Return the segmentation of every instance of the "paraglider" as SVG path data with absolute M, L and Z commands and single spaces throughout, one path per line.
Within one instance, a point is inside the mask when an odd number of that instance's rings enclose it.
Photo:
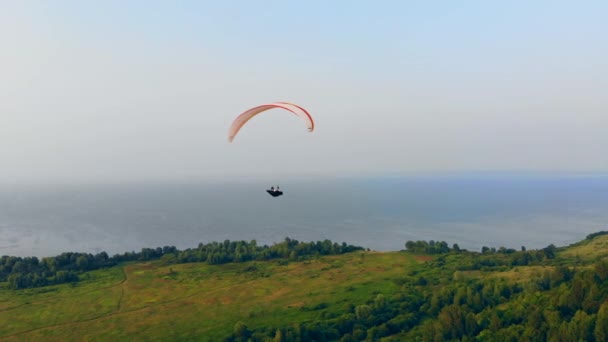
M 273 185 L 270 190 L 265 190 L 273 197 L 277 197 L 283 195 L 283 192 L 279 190 L 279 186 L 276 187 L 276 191 Z
M 240 114 L 232 123 L 228 132 L 228 141 L 232 143 L 237 134 L 246 123 L 255 116 L 266 111 L 277 108 L 279 109 L 283 109 L 292 113 L 303 120 L 309 132 L 313 132 L 315 124 L 312 117 L 307 110 L 300 106 L 292 103 L 284 102 L 274 102 L 276 103 L 267 104 L 254 107 Z M 277 197 L 283 195 L 283 191 L 280 191 L 278 185 L 276 189 L 273 187 L 265 191 L 273 197 Z

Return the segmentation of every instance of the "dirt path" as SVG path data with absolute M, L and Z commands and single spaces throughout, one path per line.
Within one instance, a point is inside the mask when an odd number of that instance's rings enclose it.
M 119 312 L 122 310 L 122 306 L 125 293 L 125 285 L 127 284 L 128 280 L 128 274 L 126 271 L 126 266 L 122 268 L 122 270 L 124 278 L 122 283 L 120 284 L 122 285 L 120 298 L 119 299 L 116 311 Z

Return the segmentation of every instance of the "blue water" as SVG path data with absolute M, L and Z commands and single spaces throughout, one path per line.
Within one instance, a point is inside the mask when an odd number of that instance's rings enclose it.
M 150 247 L 174 245 L 180 248 L 194 247 L 200 242 L 255 239 L 260 243 L 268 244 L 281 241 L 287 236 L 304 241 L 328 239 L 362 246 L 375 250 L 400 250 L 407 240 L 443 240 L 471 250 L 480 250 L 482 246 L 521 248 L 540 248 L 552 243 L 559 246 L 582 240 L 589 233 L 608 229 L 608 177 L 475 176 L 447 176 L 296 180 L 281 185 L 286 195 L 274 199 L 265 193 L 266 183 L 253 181 L 230 184 L 137 184 L 6 187 L 0 188 L 0 255 L 39 256 L 55 255 L 64 251 L 97 252 L 104 250 L 110 254 Z

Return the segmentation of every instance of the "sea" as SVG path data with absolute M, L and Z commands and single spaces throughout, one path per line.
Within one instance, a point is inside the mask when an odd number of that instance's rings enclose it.
M 280 185 L 285 195 L 274 198 L 267 194 L 268 182 L 252 179 L 244 181 L 155 182 L 55 185 L 0 185 L 0 255 L 45 257 L 67 252 L 107 253 L 111 255 L 150 247 L 175 246 L 181 249 L 195 247 L 200 243 L 229 240 L 256 240 L 258 244 L 271 244 L 282 241 L 287 237 L 303 241 L 331 240 L 360 246 L 378 251 L 401 251 L 408 240 L 446 241 L 450 245 L 457 244 L 462 248 L 478 251 L 484 246 L 535 249 L 549 245 L 564 246 L 584 239 L 587 234 L 608 229 L 608 176 L 484 175 L 429 175 L 425 176 L 358 177 L 323 177 L 294 179 Z

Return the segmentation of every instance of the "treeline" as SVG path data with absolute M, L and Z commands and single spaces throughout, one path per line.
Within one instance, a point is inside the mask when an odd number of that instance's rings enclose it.
M 105 251 L 94 255 L 86 253 L 63 253 L 54 257 L 45 257 L 40 260 L 35 257 L 25 257 L 1 256 L 0 261 L 0 282 L 8 282 L 8 286 L 13 289 L 19 289 L 44 286 L 70 282 L 77 282 L 81 273 L 106 267 L 112 267 L 120 262 L 131 261 L 148 261 L 161 259 L 167 263 L 177 263 L 206 262 L 210 264 L 221 264 L 235 262 L 243 262 L 253 260 L 267 260 L 281 258 L 299 260 L 318 255 L 330 255 L 341 254 L 364 249 L 353 245 L 333 243 L 328 240 L 313 242 L 302 242 L 288 238 L 281 242 L 270 246 L 266 245 L 259 246 L 255 240 L 249 241 L 235 241 L 213 242 L 205 244 L 200 243 L 197 248 L 179 250 L 173 246 L 169 246 L 154 248 L 144 248 L 139 252 L 128 252 L 110 257 Z
M 408 240 L 405 245 L 407 251 L 418 253 L 433 254 L 440 254 L 452 252 L 467 252 L 467 249 L 461 249 L 458 244 L 455 244 L 450 248 L 447 242 L 430 240 L 428 242 L 419 240 L 415 241 Z M 514 248 L 499 247 L 499 248 L 483 246 L 481 250 L 482 254 L 492 254 L 496 253 L 505 254 L 509 254 L 517 252 Z M 544 252 L 549 251 L 553 253 L 558 249 L 552 244 L 541 250 Z M 587 236 L 588 240 L 600 235 L 608 234 L 608 232 L 598 232 Z M 525 252 L 526 248 L 522 245 L 521 251 Z
M 561 260 L 555 255 L 554 246 L 536 251 L 501 252 L 488 250 L 484 253 L 451 251 L 443 254 L 422 268 L 412 271 L 395 280 L 398 290 L 388 295 L 378 294 L 357 305 L 347 304 L 341 309 L 322 303 L 313 307 L 319 312 L 316 319 L 291 325 L 250 329 L 242 321 L 236 324 L 233 332 L 225 341 L 316 341 L 376 341 L 381 339 L 390 341 L 608 341 L 608 262 L 604 260 L 584 265 L 579 268 L 566 266 L 567 260 Z M 532 262 L 549 267 L 538 268 L 535 274 L 519 278 L 517 274 L 527 268 L 516 268 L 524 256 Z M 471 265 L 484 265 L 486 272 L 470 273 Z M 418 244 L 421 249 L 438 243 Z M 509 270 L 512 276 L 496 271 Z M 440 242 L 436 251 L 446 247 Z
M 449 247 L 447 242 L 443 241 L 437 242 L 433 240 L 428 241 L 414 241 L 408 240 L 405 244 L 406 249 L 412 252 L 430 254 L 438 254 L 447 253 L 451 251 L 460 251 L 459 245 L 454 244 L 452 248 Z
M 519 251 L 502 247 L 498 249 L 483 247 L 481 254 L 477 253 L 466 253 L 459 264 L 459 271 L 473 270 L 492 271 L 503 271 L 515 266 L 533 266 L 550 265 L 552 260 L 556 258 L 556 254 L 557 248 L 553 244 L 541 249 L 528 251 L 523 248 Z
M 14 289 L 18 289 L 51 285 L 71 282 L 75 282 L 79 280 L 78 274 L 87 271 L 116 265 L 116 261 L 109 257 L 106 252 L 102 252 L 95 255 L 83 253 L 77 253 L 67 252 L 54 257 L 45 257 L 40 260 L 36 257 L 26 257 L 2 256 L 0 259 L 0 282 L 7 281 L 10 288 Z
M 405 246 L 407 251 L 417 253 L 432 254 L 463 253 L 469 256 L 470 262 L 462 263 L 461 270 L 478 270 L 484 268 L 500 266 L 516 266 L 539 265 L 548 260 L 555 258 L 557 250 L 557 247 L 552 244 L 542 249 L 527 251 L 523 245 L 519 251 L 512 248 L 500 247 L 499 248 L 483 246 L 481 250 L 481 254 L 467 251 L 466 249 L 461 249 L 456 243 L 450 248 L 446 241 L 406 241 Z M 596 236 L 602 235 L 601 232 L 593 235 L 590 239 Z M 440 257 L 438 260 L 440 262 L 444 259 Z
M 312 242 L 302 242 L 286 237 L 283 242 L 275 244 L 271 246 L 264 245 L 259 247 L 255 239 L 249 242 L 243 241 L 235 241 L 225 240 L 223 243 L 219 242 L 214 242 L 206 244 L 199 244 L 198 248 L 181 251 L 176 251 L 160 258 L 167 263 L 178 263 L 205 262 L 209 264 L 221 264 L 235 262 L 244 262 L 254 260 L 268 260 L 280 258 L 294 260 L 300 260 L 319 255 L 334 255 L 352 252 L 358 250 L 363 250 L 362 247 L 355 246 L 344 243 L 340 244 L 327 240 Z
M 587 235 L 586 238 L 587 240 L 591 240 L 597 236 L 608 235 L 608 231 L 600 231 Z

